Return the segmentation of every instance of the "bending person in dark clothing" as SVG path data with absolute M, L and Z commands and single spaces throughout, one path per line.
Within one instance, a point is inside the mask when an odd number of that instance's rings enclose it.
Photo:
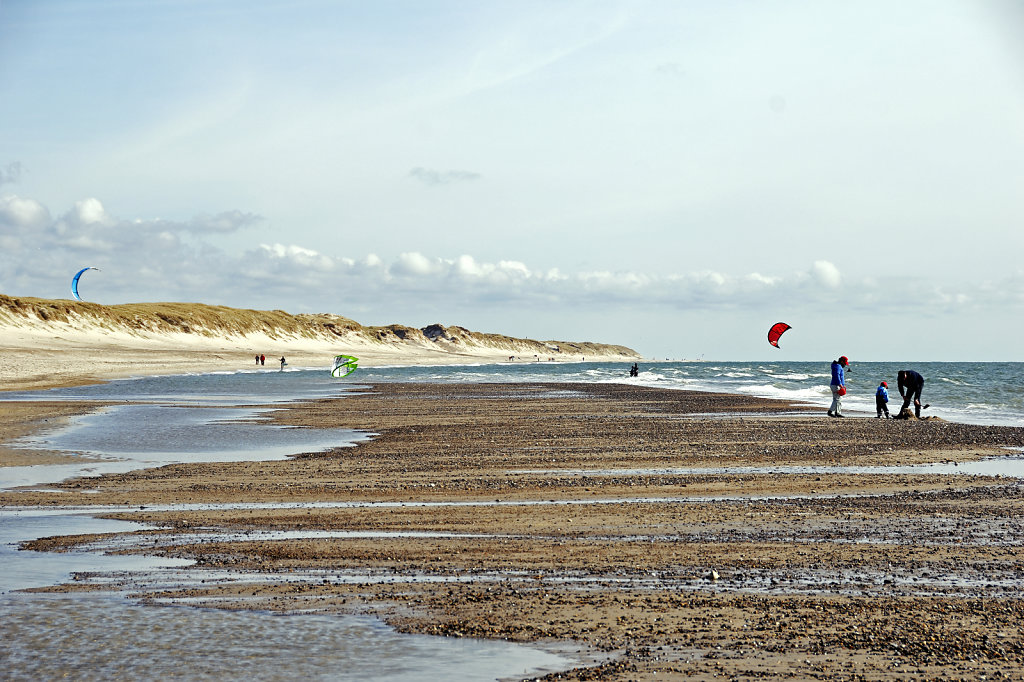
M 924 384 L 924 379 L 922 375 L 912 370 L 900 370 L 897 376 L 899 393 L 904 400 L 901 408 L 901 412 L 907 409 L 912 400 L 915 408 L 915 416 L 920 418 L 922 408 L 920 399 Z

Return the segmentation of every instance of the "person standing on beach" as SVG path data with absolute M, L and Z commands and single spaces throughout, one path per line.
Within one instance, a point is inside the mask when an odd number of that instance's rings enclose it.
M 842 418 L 841 407 L 841 396 L 846 394 L 845 381 L 845 371 L 848 367 L 848 357 L 842 356 L 831 364 L 831 380 L 830 387 L 833 397 L 832 403 L 827 415 L 831 417 Z
M 262 353 L 259 357 L 259 363 L 261 366 L 265 365 L 265 355 L 263 354 Z
M 924 384 L 924 379 L 922 375 L 915 371 L 911 370 L 900 370 L 897 375 L 898 381 L 898 389 L 903 400 L 903 403 L 900 411 L 901 415 L 909 406 L 912 399 L 914 404 L 916 417 L 920 419 L 922 406 L 920 400 Z
M 280 370 L 278 371 L 283 371 L 283 369 L 286 364 L 286 360 L 284 356 L 283 355 L 280 359 Z
M 889 399 L 887 387 L 887 383 L 882 381 L 876 391 L 876 418 L 881 418 L 884 411 L 886 420 L 890 418 L 890 415 L 887 406 Z

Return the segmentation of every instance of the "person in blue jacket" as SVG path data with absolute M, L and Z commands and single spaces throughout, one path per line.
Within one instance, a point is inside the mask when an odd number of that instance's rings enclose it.
M 885 419 L 890 419 L 891 417 L 887 407 L 889 399 L 887 387 L 887 383 L 882 381 L 876 391 L 876 406 L 877 418 L 881 418 L 884 411 Z
M 832 392 L 833 398 L 831 406 L 828 411 L 828 416 L 842 418 L 843 416 L 841 411 L 842 407 L 841 396 L 846 393 L 845 380 L 845 372 L 849 367 L 847 356 L 841 356 L 831 364 L 831 380 L 830 387 Z

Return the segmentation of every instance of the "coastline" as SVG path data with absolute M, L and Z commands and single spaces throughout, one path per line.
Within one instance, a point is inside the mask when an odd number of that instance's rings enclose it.
M 193 304 L 154 304 L 150 306 L 125 306 L 131 313 L 133 326 L 126 326 L 126 315 L 116 307 L 62 300 L 14 298 L 0 294 L 0 392 L 31 391 L 95 384 L 123 378 L 253 370 L 256 355 L 267 356 L 261 371 L 276 371 L 279 357 L 286 357 L 289 369 L 329 368 L 335 354 L 357 355 L 360 367 L 445 365 L 508 362 L 511 356 L 522 362 L 533 362 L 539 342 L 470 332 L 455 327 L 439 343 L 427 343 L 422 334 L 406 343 L 404 327 L 365 328 L 355 322 L 334 316 L 292 316 L 280 311 L 247 311 Z M 54 428 L 66 423 L 68 418 L 101 409 L 102 404 L 90 402 L 0 402 L 0 467 L 69 462 L 75 459 L 59 453 L 8 447 L 7 443 L 37 430 Z M 639 358 L 628 348 L 604 344 L 562 342 L 565 352 L 547 356 L 553 362 L 575 362 L 585 357 L 574 352 L 588 352 L 591 359 L 620 362 Z M 232 335 L 224 325 L 240 316 L 245 326 Z M 452 339 L 475 338 L 479 343 L 458 345 Z M 201 324 L 221 326 L 216 334 L 206 333 Z M 188 318 L 190 310 L 202 316 L 202 324 Z M 317 324 L 332 330 L 324 336 Z
M 750 466 L 848 466 L 978 459 L 998 453 L 1001 445 L 1024 445 L 1024 429 L 931 422 L 902 423 L 776 415 L 789 404 L 744 396 L 649 389 L 619 384 L 584 385 L 380 384 L 352 396 L 289 406 L 271 413 L 274 423 L 310 428 L 342 427 L 371 430 L 380 435 L 356 446 L 274 462 L 180 465 L 47 486 L 66 504 L 122 506 L 113 516 L 166 528 L 161 542 L 127 551 L 195 559 L 202 568 L 256 571 L 267 578 L 256 584 L 197 585 L 148 591 L 143 584 L 124 585 L 147 599 L 208 599 L 222 608 L 304 610 L 313 598 L 321 609 L 375 613 L 404 631 L 537 642 L 577 642 L 612 659 L 563 673 L 561 679 L 662 679 L 666 676 L 832 677 L 841 670 L 872 679 L 904 679 L 909 669 L 925 679 L 991 675 L 1022 666 L 1021 601 L 992 589 L 1021 570 L 1012 543 L 1024 532 L 1021 491 L 1015 481 L 973 476 L 742 473 L 687 473 L 686 468 Z M 193 534 L 206 527 L 241 531 L 365 531 L 367 538 L 203 541 Z M 2 505 L 53 505 L 54 493 L 0 494 Z M 97 537 L 52 538 L 29 547 L 56 551 Z M 205 509 L 141 509 L 153 504 L 214 505 Z M 230 508 L 252 501 L 269 508 Z
M 111 379 L 145 376 L 183 374 L 254 369 L 254 355 L 265 354 L 267 363 L 259 368 L 271 372 L 279 368 L 278 359 L 285 356 L 289 368 L 329 368 L 335 354 L 354 354 L 362 367 L 389 365 L 439 365 L 507 362 L 511 354 L 523 362 L 535 362 L 533 355 L 524 357 L 503 349 L 475 349 L 471 352 L 456 352 L 440 349 L 304 340 L 283 340 L 266 337 L 249 338 L 232 342 L 203 338 L 190 338 L 179 335 L 158 339 L 142 340 L 119 337 L 108 338 L 95 334 L 56 336 L 14 329 L 4 329 L 4 338 L 0 352 L 0 390 L 35 390 L 98 383 Z M 597 355 L 590 358 L 597 360 L 625 361 L 622 357 Z M 584 356 L 561 357 L 553 362 L 577 362 Z
M 161 303 L 106 306 L 84 302 L 0 296 L 0 390 L 28 390 L 85 384 L 133 376 L 183 374 L 253 368 L 255 356 L 266 355 L 265 370 L 277 369 L 279 358 L 285 357 L 290 368 L 329 367 L 336 354 L 356 355 L 361 366 L 449 364 L 476 362 L 494 363 L 516 358 L 525 361 L 577 362 L 584 358 L 622 362 L 641 359 L 633 349 L 618 345 L 588 342 L 542 341 L 475 332 L 456 326 L 431 325 L 421 330 L 400 325 L 369 328 L 349 319 L 333 315 L 291 315 L 282 311 L 254 311 L 201 304 Z

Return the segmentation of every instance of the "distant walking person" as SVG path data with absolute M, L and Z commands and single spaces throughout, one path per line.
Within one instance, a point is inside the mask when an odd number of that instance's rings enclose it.
M 843 418 L 841 397 L 846 394 L 845 379 L 845 371 L 849 368 L 847 356 L 841 356 L 835 361 L 831 363 L 831 380 L 830 387 L 833 398 L 831 406 L 827 413 L 831 417 Z
M 882 381 L 876 391 L 876 418 L 881 418 L 884 413 L 886 419 L 890 419 L 890 414 L 887 405 L 889 398 L 886 381 Z
M 286 364 L 286 360 L 284 356 L 283 355 L 280 359 L 280 370 L 278 371 L 282 371 Z
M 921 402 L 921 396 L 925 380 L 922 375 L 915 371 L 911 370 L 900 370 L 897 375 L 898 381 L 898 389 L 903 400 L 903 403 L 900 411 L 901 413 L 908 408 L 912 400 L 915 408 L 915 417 L 920 418 L 922 409 Z
M 265 365 L 265 355 L 261 354 L 259 357 L 259 363 L 261 366 Z
M 255 361 L 256 365 L 259 365 L 260 363 L 260 356 L 258 355 L 255 356 Z

